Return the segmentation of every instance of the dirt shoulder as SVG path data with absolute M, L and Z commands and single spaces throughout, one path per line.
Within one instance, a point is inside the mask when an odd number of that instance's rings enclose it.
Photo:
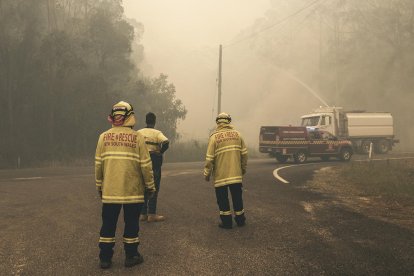
M 367 162 L 351 163 L 344 166 L 326 166 L 315 172 L 314 178 L 306 183 L 308 187 L 316 191 L 324 193 L 332 197 L 335 201 L 367 216 L 395 224 L 414 231 L 414 161 L 384 161 L 382 162 Z

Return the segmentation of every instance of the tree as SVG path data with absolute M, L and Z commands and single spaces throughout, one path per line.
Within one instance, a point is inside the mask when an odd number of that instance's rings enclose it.
M 130 96 L 132 103 L 138 103 L 135 107 L 143 112 L 149 106 L 159 114 L 159 123 L 173 139 L 177 136 L 176 129 L 177 120 L 185 118 L 186 111 L 181 101 L 175 98 L 175 86 L 169 83 L 166 76 L 152 79 L 138 77 L 139 68 L 131 59 L 133 45 L 142 52 L 134 57 L 142 57 L 143 46 L 139 44 L 142 29 L 134 33 L 134 27 L 124 18 L 121 0 L 46 0 L 42 1 L 28 0 L 0 0 L 0 99 L 4 106 L 2 110 L 3 120 L 0 121 L 0 133 L 5 134 L 0 141 L 0 167 L 14 167 L 19 156 L 22 161 L 22 166 L 26 166 L 53 161 L 67 161 L 83 158 L 92 159 L 98 134 L 109 127 L 106 118 L 112 105 L 119 100 Z
M 175 95 L 176 90 L 174 85 L 168 82 L 168 77 L 162 73 L 159 77 L 150 79 L 150 78 L 139 80 L 136 84 L 133 90 L 133 98 L 140 103 L 136 112 L 138 118 L 142 118 L 139 123 L 140 126 L 143 126 L 145 115 L 146 113 L 151 112 L 155 113 L 157 117 L 157 128 L 161 129 L 164 133 L 172 142 L 178 138 L 177 127 L 178 120 L 184 120 L 187 112 L 181 100 L 177 99 Z

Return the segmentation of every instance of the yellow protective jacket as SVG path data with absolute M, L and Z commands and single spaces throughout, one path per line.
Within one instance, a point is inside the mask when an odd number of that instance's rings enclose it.
M 160 131 L 156 129 L 147 127 L 142 129 L 138 130 L 138 133 L 142 134 L 144 136 L 147 146 L 148 149 L 150 153 L 162 153 L 161 150 L 162 144 L 168 141 L 168 138 Z
M 155 191 L 152 163 L 143 136 L 132 129 L 128 127 L 121 126 L 119 127 L 114 127 L 101 134 L 98 141 L 95 158 L 95 169 L 96 185 L 98 190 L 102 191 L 102 203 L 117 203 L 121 204 L 132 203 L 140 203 L 144 202 L 144 195 L 145 189 Z
M 207 151 L 204 171 L 204 175 L 207 176 L 214 175 L 214 186 L 217 187 L 238 183 L 242 183 L 242 177 L 246 171 L 248 155 L 247 154 L 247 149 L 243 139 L 238 131 L 236 131 L 230 124 L 220 124 L 210 137 Z

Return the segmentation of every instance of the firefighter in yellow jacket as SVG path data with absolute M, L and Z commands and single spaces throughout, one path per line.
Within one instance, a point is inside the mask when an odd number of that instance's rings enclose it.
M 242 176 L 246 173 L 247 161 L 247 149 L 243 139 L 238 131 L 237 132 L 231 124 L 231 116 L 225 113 L 220 113 L 216 119 L 217 127 L 210 137 L 207 150 L 204 174 L 206 181 L 210 181 L 210 175 L 214 175 L 214 183 L 217 201 L 219 207 L 221 222 L 218 227 L 228 229 L 232 229 L 232 211 L 231 213 L 228 197 L 228 189 L 230 191 L 232 198 L 235 223 L 239 226 L 244 226 L 246 218 L 244 212 L 242 194 Z
M 125 224 L 123 238 L 125 254 L 125 266 L 130 267 L 143 262 L 143 258 L 138 251 L 139 239 L 138 235 L 139 229 L 139 223 L 138 219 L 144 200 L 144 193 L 153 194 L 155 190 L 151 160 L 145 142 L 144 137 L 132 129 L 135 124 L 135 118 L 132 105 L 122 101 L 114 105 L 108 119 L 113 127 L 101 134 L 98 141 L 95 158 L 95 168 L 96 186 L 102 200 L 102 224 L 99 241 L 100 253 L 100 266 L 105 269 L 111 267 L 115 239 L 116 225 L 121 208 L 123 208 Z
M 167 137 L 159 130 L 155 129 L 156 119 L 156 115 L 151 112 L 146 114 L 146 127 L 137 131 L 144 136 L 147 147 L 152 161 L 152 165 L 156 190 L 155 194 L 150 198 L 145 197 L 145 201 L 142 210 L 140 218 L 141 221 L 154 222 L 160 222 L 165 220 L 164 216 L 157 214 L 157 202 L 158 194 L 160 190 L 161 174 L 161 169 L 163 161 L 163 155 L 165 151 L 169 148 L 169 141 Z

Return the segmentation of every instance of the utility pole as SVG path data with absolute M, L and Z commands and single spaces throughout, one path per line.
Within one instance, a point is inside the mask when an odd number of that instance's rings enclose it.
M 319 16 L 319 93 L 323 92 L 322 91 L 322 15 L 320 11 Z
M 339 36 L 339 23 L 340 25 L 339 18 L 339 14 L 337 13 L 335 13 L 334 24 L 334 33 L 335 53 L 335 95 L 338 95 L 339 91 L 339 46 L 340 39 Z
M 220 43 L 219 52 L 219 68 L 218 85 L 218 103 L 217 114 L 220 114 L 221 112 L 221 97 L 222 91 L 221 93 L 222 77 L 222 46 Z

